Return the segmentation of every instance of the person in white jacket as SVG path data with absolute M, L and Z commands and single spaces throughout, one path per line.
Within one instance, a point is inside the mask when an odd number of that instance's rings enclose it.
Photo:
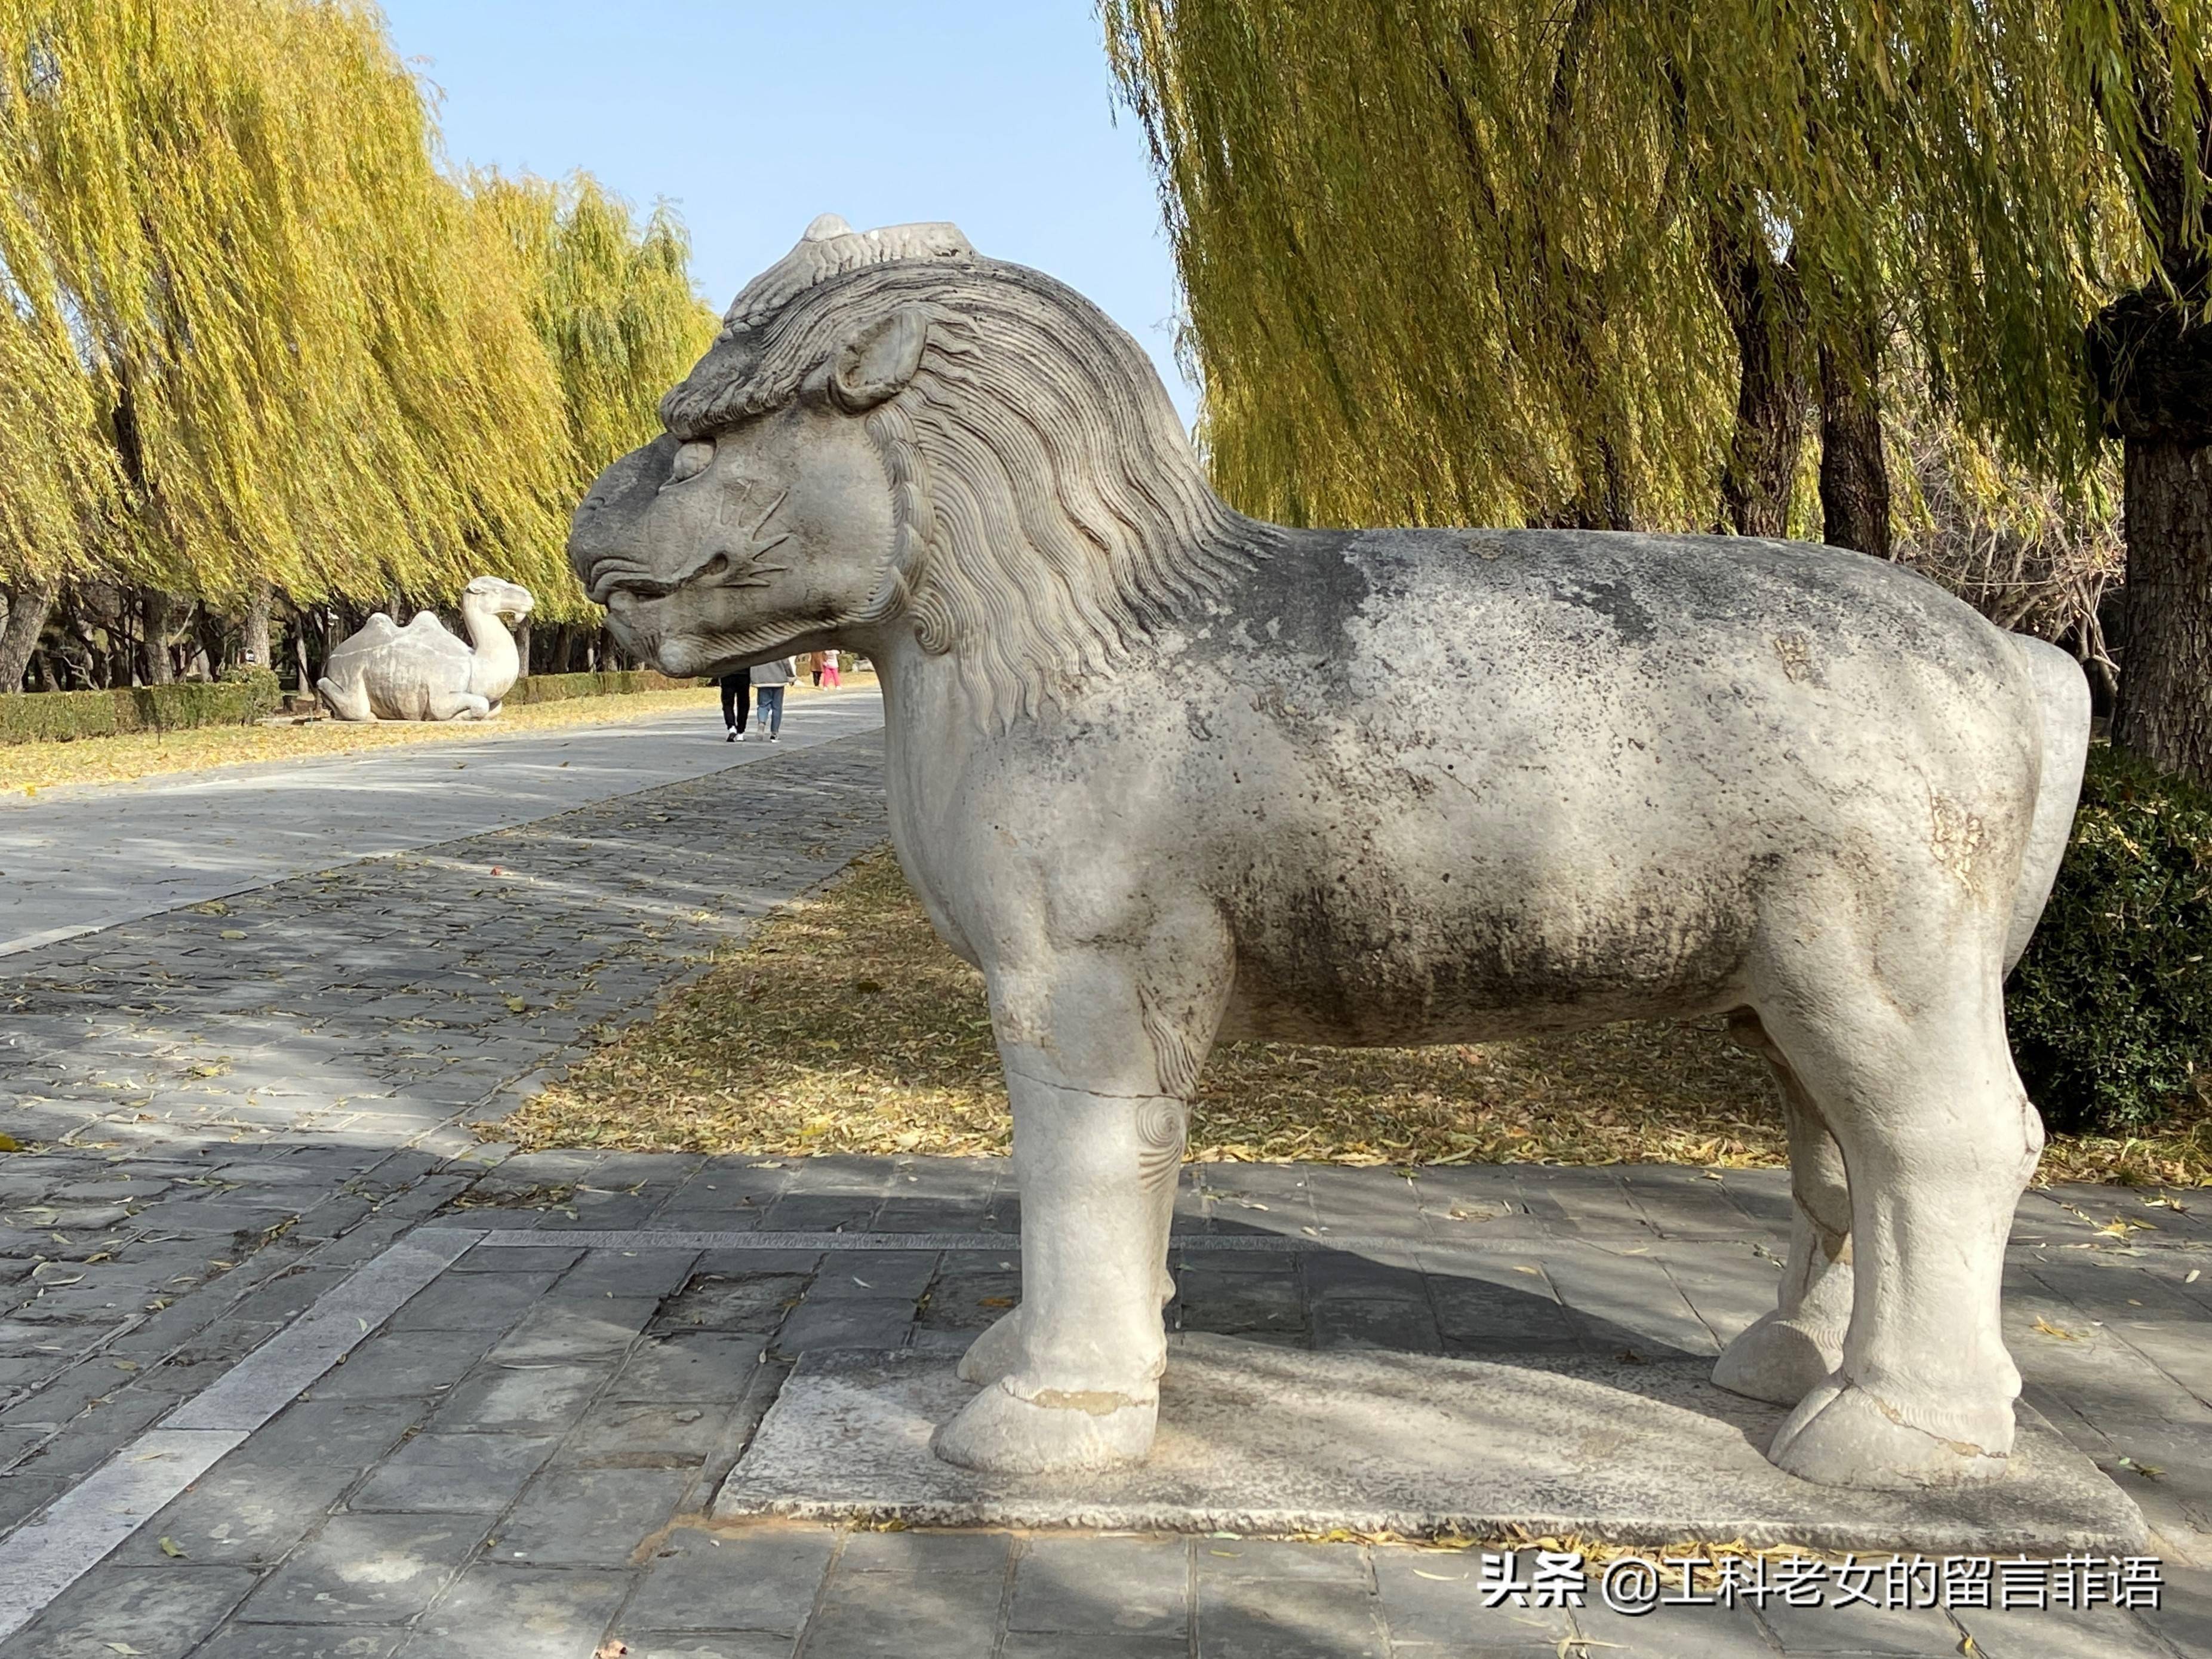
M 787 687 L 797 678 L 795 661 L 788 657 L 754 665 L 751 671 L 751 684 L 757 703 L 755 716 L 757 726 L 763 732 L 769 743 L 780 741 L 780 726 Z

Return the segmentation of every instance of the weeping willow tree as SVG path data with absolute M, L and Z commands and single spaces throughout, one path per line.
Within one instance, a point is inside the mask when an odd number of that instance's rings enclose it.
M 167 676 L 166 635 L 183 600 L 265 617 L 272 589 L 300 610 L 439 601 L 486 570 L 526 584 L 550 620 L 597 617 L 561 556 L 568 511 L 599 459 L 634 444 L 653 397 L 687 365 L 707 325 L 685 277 L 682 230 L 661 213 L 641 226 L 596 186 L 458 179 L 441 170 L 425 95 L 391 48 L 377 12 L 356 0 L 0 0 L 0 573 L 12 603 L 0 650 L 0 685 L 15 690 L 57 583 L 71 580 L 131 596 L 149 680 Z
M 562 392 L 566 423 L 566 495 L 576 501 L 604 465 L 659 433 L 658 399 L 665 388 L 681 380 L 714 338 L 720 319 L 690 285 L 688 240 L 679 222 L 662 205 L 639 221 L 628 206 L 584 174 L 561 186 L 535 177 L 508 178 L 484 171 L 470 180 L 472 205 L 502 236 L 517 266 L 527 316 L 551 363 Z M 564 625 L 555 635 L 548 662 L 556 669 L 574 666 L 578 630 Z
M 657 207 L 641 222 L 628 206 L 586 174 L 561 186 L 537 178 L 508 179 L 487 171 L 471 179 L 471 202 L 500 228 L 519 263 L 526 314 L 553 365 L 564 405 L 571 500 L 605 465 L 659 433 L 658 400 L 664 389 L 681 380 L 713 340 L 720 319 L 693 288 L 688 274 L 689 242 L 683 227 L 665 207 Z
M 2161 765 L 2212 776 L 2212 501 L 2200 463 L 2212 410 L 2207 80 L 2212 10 L 2197 0 L 1657 0 L 1635 7 L 1583 0 L 1102 0 L 1110 58 L 1151 142 L 1190 315 L 1184 344 L 1205 393 L 1202 434 L 1224 489 L 1247 508 L 1309 522 L 1486 521 L 1812 531 L 1887 554 L 1892 517 L 1882 405 L 1886 368 L 1902 359 L 1930 409 L 1991 464 L 2075 491 L 2098 460 L 2103 420 L 2128 439 L 2130 590 L 2152 537 L 2169 547 L 2131 637 L 2118 726 Z M 1817 509 L 1809 524 L 1798 480 L 1817 412 Z M 2132 303 L 2100 321 L 2087 354 L 2083 327 L 2122 289 Z M 2185 410 L 2162 386 L 2203 387 Z M 2130 720 L 2130 696 L 2166 716 Z

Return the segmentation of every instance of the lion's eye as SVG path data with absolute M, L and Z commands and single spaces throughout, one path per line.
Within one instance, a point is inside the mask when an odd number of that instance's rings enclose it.
M 663 489 L 684 482 L 703 471 L 714 456 L 714 445 L 711 440 L 685 442 L 678 452 Z

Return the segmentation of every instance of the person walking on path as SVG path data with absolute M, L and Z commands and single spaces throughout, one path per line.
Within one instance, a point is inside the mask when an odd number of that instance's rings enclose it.
M 832 649 L 821 653 L 822 666 L 820 683 L 833 690 L 839 689 L 841 684 L 838 651 Z
M 726 726 L 726 743 L 743 742 L 748 723 L 751 670 L 742 668 L 719 678 L 721 708 Z
M 771 743 L 780 741 L 780 728 L 786 688 L 798 677 L 793 659 L 787 658 L 759 665 L 751 669 L 751 681 L 757 700 L 757 718 L 766 734 L 766 740 Z
M 823 684 L 823 653 L 817 652 L 805 654 L 804 665 L 810 673 L 813 688 L 819 689 Z

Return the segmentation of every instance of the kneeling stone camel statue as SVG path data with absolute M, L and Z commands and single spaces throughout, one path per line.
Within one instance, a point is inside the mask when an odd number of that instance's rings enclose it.
M 1778 1306 L 1728 1346 L 1715 1375 L 1723 1387 L 1793 1407 L 1768 1455 L 1811 1481 L 1892 1488 L 1988 1480 L 2005 1470 L 2020 1379 L 1999 1334 L 2000 1269 L 2011 1215 L 2043 1139 L 2008 1052 L 2000 988 L 2040 914 L 2068 836 L 2090 724 L 2085 678 L 2063 652 L 2004 631 L 1909 571 L 1848 551 L 1781 541 L 1568 531 L 1293 531 L 1243 518 L 1213 495 L 1146 355 L 1092 306 L 1045 275 L 981 257 L 943 223 L 856 233 L 829 216 L 738 296 L 711 349 L 662 404 L 666 434 L 609 466 L 574 517 L 569 557 L 625 645 L 681 676 L 836 645 L 866 651 L 882 674 L 892 830 L 903 868 L 943 939 L 983 972 L 1012 1108 L 1025 1297 L 962 1360 L 980 1391 L 935 1437 L 943 1459 L 996 1472 L 1063 1471 L 1142 1458 L 1155 1435 L 1170 1218 L 1193 1085 L 1218 1037 L 1377 1045 L 1471 1042 L 1628 1018 L 1717 1015 L 1772 1065 L 1786 1105 L 1796 1218 Z
M 465 587 L 459 607 L 471 639 L 467 644 L 450 633 L 433 611 L 419 611 L 404 629 L 382 611 L 332 650 L 318 687 L 324 702 L 339 719 L 354 721 L 482 720 L 492 717 L 521 672 L 520 652 L 502 618 L 527 617 L 535 602 L 527 588 L 494 577 L 480 575 Z

